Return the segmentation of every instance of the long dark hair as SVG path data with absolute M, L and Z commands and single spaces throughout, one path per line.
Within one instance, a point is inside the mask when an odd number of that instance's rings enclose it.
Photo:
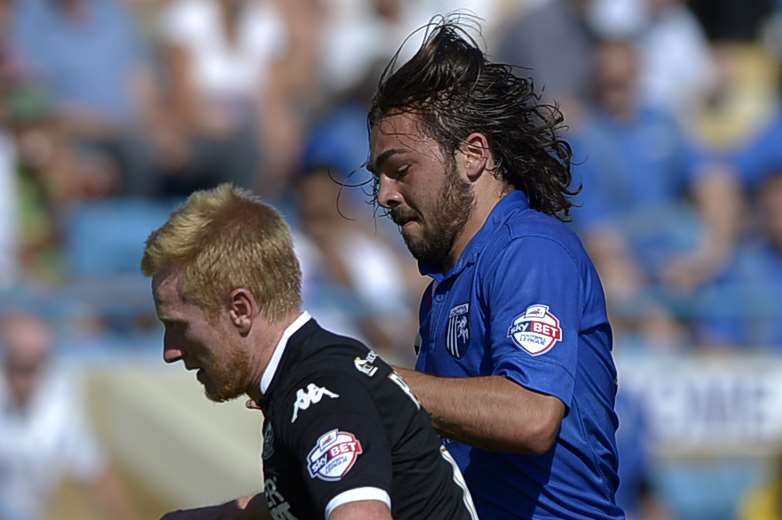
M 496 174 L 516 189 L 524 190 L 529 198 L 531 207 L 566 221 L 572 204 L 569 198 L 580 191 L 571 189 L 571 146 L 558 135 L 564 127 L 564 117 L 556 105 L 543 103 L 531 80 L 516 76 L 510 65 L 489 62 L 464 25 L 460 17 L 439 17 L 422 29 L 426 31 L 423 44 L 414 57 L 400 67 L 396 66 L 401 47 L 383 71 L 367 117 L 370 130 L 387 115 L 401 112 L 415 114 L 423 124 L 424 128 L 439 144 L 446 157 L 451 157 L 471 132 L 478 132 L 485 135 L 496 163 Z

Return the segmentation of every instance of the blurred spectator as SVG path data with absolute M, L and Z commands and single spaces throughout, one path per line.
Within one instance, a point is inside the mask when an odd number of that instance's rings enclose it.
M 767 176 L 782 171 L 782 116 L 782 111 L 777 111 L 773 119 L 753 136 L 735 150 L 728 159 L 730 165 L 736 172 L 739 178 L 746 188 L 750 190 L 757 189 Z
M 616 497 L 617 503 L 631 520 L 667 520 L 672 518 L 660 496 L 654 481 L 654 472 L 651 449 L 651 441 L 647 415 L 640 397 L 628 391 L 621 390 L 617 393 L 616 412 L 620 422 L 616 436 L 617 448 L 619 455 L 619 474 L 620 482 Z
M 643 63 L 643 68 L 640 83 L 642 94 L 648 102 L 665 108 L 677 115 L 682 123 L 686 123 L 689 117 L 694 113 L 702 99 L 712 91 L 716 82 L 716 69 L 703 31 L 697 20 L 682 0 L 646 0 L 649 11 L 649 22 L 639 41 Z
M 733 184 L 730 177 L 707 167 L 672 116 L 663 110 L 642 104 L 637 94 L 638 56 L 633 43 L 623 40 L 602 42 L 597 50 L 595 63 L 596 83 L 596 104 L 577 130 L 573 138 L 576 181 L 583 183 L 583 191 L 574 215 L 603 279 L 610 300 L 617 309 L 641 302 L 641 308 L 650 305 L 648 316 L 639 316 L 642 325 L 653 329 L 668 342 L 678 334 L 659 307 L 647 300 L 647 284 L 664 282 L 689 288 L 721 269 L 732 245 L 735 222 L 732 211 Z M 692 194 L 700 219 L 686 201 L 687 194 Z
M 412 340 L 415 336 L 415 325 L 411 309 L 414 309 L 397 253 L 377 235 L 364 228 L 365 221 L 350 220 L 348 216 L 354 209 L 347 198 L 340 196 L 341 188 L 327 167 L 314 167 L 297 178 L 295 198 L 301 236 L 296 236 L 296 249 L 302 265 L 304 303 L 307 307 L 326 327 L 343 334 L 357 334 L 380 353 L 393 360 L 411 362 L 412 353 Z
M 701 21 L 710 40 L 715 41 L 736 41 L 753 42 L 758 37 L 761 24 L 767 19 L 772 10 L 776 0 L 754 0 L 749 2 L 745 0 L 689 0 L 692 9 Z
M 49 361 L 53 339 L 51 330 L 37 315 L 21 312 L 6 312 L 0 318 L 0 337 L 4 345 L 3 378 L 0 387 L 0 517 L 15 520 L 31 520 L 41 517 L 64 475 L 71 474 L 88 484 L 111 518 L 128 519 L 135 517 L 117 478 L 110 469 L 105 455 L 97 445 L 89 428 L 73 389 L 64 378 L 49 370 Z
M 349 90 L 374 68 L 379 61 L 385 64 L 397 50 L 400 42 L 410 39 L 402 46 L 398 60 L 400 65 L 409 59 L 418 49 L 424 33 L 417 30 L 427 24 L 435 16 L 459 10 L 467 15 L 476 15 L 482 20 L 481 25 L 484 29 L 493 29 L 503 12 L 502 5 L 508 3 L 501 0 L 335 0 L 325 0 L 325 16 L 320 56 L 322 84 L 329 96 Z M 472 36 L 478 36 L 476 31 L 471 31 Z
M 588 97 L 590 83 L 592 42 L 586 26 L 583 14 L 584 2 L 568 0 L 536 0 L 522 3 L 512 21 L 501 27 L 501 33 L 498 37 L 497 52 L 498 61 L 522 67 L 520 74 L 532 76 L 537 86 L 541 86 L 547 99 L 563 103 L 564 108 L 571 108 L 574 103 L 583 103 Z
M 269 186 L 279 184 L 278 176 L 285 175 L 299 149 L 300 131 L 292 103 L 306 85 L 313 52 L 314 38 L 307 36 L 313 31 L 312 2 L 296 3 L 297 9 L 271 0 L 174 0 L 162 16 L 162 37 L 164 44 L 164 60 L 170 75 L 168 98 L 175 114 L 177 135 L 172 143 L 171 166 L 181 169 L 178 176 L 169 178 L 168 192 L 181 195 L 223 181 L 231 181 L 247 186 L 259 186 L 262 192 L 269 193 Z M 259 150 L 263 157 L 263 178 L 257 179 L 260 169 Z
M 768 176 L 758 187 L 757 194 L 758 220 L 760 236 L 738 248 L 732 262 L 719 278 L 702 290 L 708 304 L 706 310 L 711 310 L 699 324 L 700 342 L 710 346 L 717 346 L 782 348 L 782 305 L 778 299 L 782 291 L 782 169 L 775 174 Z M 729 309 L 725 310 L 725 302 L 730 302 Z
M 593 0 L 590 11 L 590 21 L 597 34 L 607 39 L 633 39 L 639 50 L 639 96 L 644 103 L 668 110 L 683 123 L 688 122 L 702 98 L 715 87 L 716 71 L 704 33 L 697 20 L 681 0 Z
M 18 210 L 17 205 L 16 168 L 15 147 L 10 135 L 3 127 L 0 119 L 0 290 L 9 288 L 16 281 L 17 275 L 18 254 L 17 233 Z
M 8 128 L 9 123 L 7 98 L 8 94 L 8 86 L 13 79 L 15 66 L 13 52 L 7 35 L 11 12 L 11 6 L 9 0 L 0 0 L 0 289 L 7 288 L 14 283 L 17 273 L 17 235 L 16 172 L 16 158 L 15 146 Z
M 147 135 L 156 136 L 166 113 L 160 106 L 147 56 L 132 15 L 121 0 L 26 0 L 15 3 L 12 22 L 12 40 L 31 79 L 44 87 L 46 94 L 52 98 L 58 123 L 78 147 L 80 154 L 90 157 L 97 156 L 97 161 L 111 161 L 114 170 L 103 169 L 102 174 L 111 176 L 112 189 L 134 194 L 149 194 L 155 181 L 151 171 L 152 161 Z

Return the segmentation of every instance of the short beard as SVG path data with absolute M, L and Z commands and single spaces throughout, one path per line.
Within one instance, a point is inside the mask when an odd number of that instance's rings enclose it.
M 408 237 L 403 234 L 403 238 L 412 255 L 422 264 L 443 269 L 448 264 L 448 258 L 457 235 L 461 232 L 472 213 L 474 201 L 474 194 L 470 184 L 459 177 L 453 162 L 446 172 L 446 180 L 439 196 L 440 204 L 432 211 L 431 219 L 421 238 Z
M 212 365 L 208 371 L 204 369 L 203 383 L 205 391 L 206 397 L 211 400 L 217 402 L 225 402 L 238 397 L 246 392 L 249 378 L 250 367 L 248 362 L 241 353 L 234 352 L 230 357 L 222 363 Z

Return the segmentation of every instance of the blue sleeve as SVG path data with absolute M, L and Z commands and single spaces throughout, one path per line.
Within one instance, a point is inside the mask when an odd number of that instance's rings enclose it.
M 771 125 L 767 127 L 754 138 L 745 146 L 733 154 L 729 159 L 730 165 L 736 170 L 741 181 L 747 186 L 754 188 L 768 175 L 782 170 L 782 120 L 782 113 L 779 113 Z
M 483 295 L 490 311 L 490 326 L 492 375 L 501 375 L 533 391 L 555 396 L 569 407 L 573 393 L 578 355 L 578 339 L 580 315 L 583 299 L 583 286 L 575 258 L 558 242 L 550 238 L 539 236 L 528 236 L 514 239 L 487 266 Z

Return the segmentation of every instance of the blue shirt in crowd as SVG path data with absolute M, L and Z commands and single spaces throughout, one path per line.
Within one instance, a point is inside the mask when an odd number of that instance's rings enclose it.
M 606 225 L 618 230 L 626 237 L 636 257 L 647 274 L 653 279 L 671 258 L 695 247 L 700 233 L 698 217 L 686 198 L 691 188 L 704 175 L 707 156 L 688 139 L 674 118 L 666 112 L 655 108 L 642 108 L 627 120 L 620 120 L 601 110 L 592 111 L 570 139 L 573 149 L 573 173 L 576 186 L 582 185 L 582 192 L 576 197 L 573 212 L 574 222 L 578 228 L 587 232 Z
M 748 143 L 735 152 L 728 160 L 736 171 L 743 184 L 750 188 L 757 188 L 765 178 L 773 174 L 782 173 L 782 112 L 778 112 L 770 124 L 750 139 Z
M 435 279 L 426 292 L 421 306 L 420 341 L 416 370 L 444 377 L 502 376 L 530 390 L 557 397 L 567 406 L 556 444 L 546 455 L 537 456 L 492 452 L 453 441 L 447 445 L 463 471 L 481 518 L 501 519 L 613 519 L 625 517 L 613 498 L 618 485 L 615 434 L 618 422 L 614 411 L 616 372 L 611 353 L 611 330 L 607 319 L 603 289 L 595 269 L 577 237 L 556 219 L 530 209 L 525 193 L 515 190 L 498 203 L 477 235 L 469 243 L 458 262 L 446 274 L 421 266 L 421 271 Z
M 738 246 L 732 261 L 721 275 L 701 290 L 705 296 L 704 300 L 713 302 L 711 306 L 702 309 L 705 316 L 696 323 L 697 332 L 705 343 L 721 345 L 782 349 L 782 307 L 779 303 L 779 296 L 782 292 L 782 252 L 766 239 L 759 240 Z
M 59 2 L 48 0 L 25 0 L 14 7 L 10 32 L 13 44 L 36 79 L 43 84 L 58 105 L 87 109 L 114 123 L 133 122 L 139 109 L 135 100 L 135 76 L 146 61 L 146 51 L 132 15 L 123 1 L 115 0 L 83 0 L 85 14 L 76 20 L 65 13 L 67 8 Z

